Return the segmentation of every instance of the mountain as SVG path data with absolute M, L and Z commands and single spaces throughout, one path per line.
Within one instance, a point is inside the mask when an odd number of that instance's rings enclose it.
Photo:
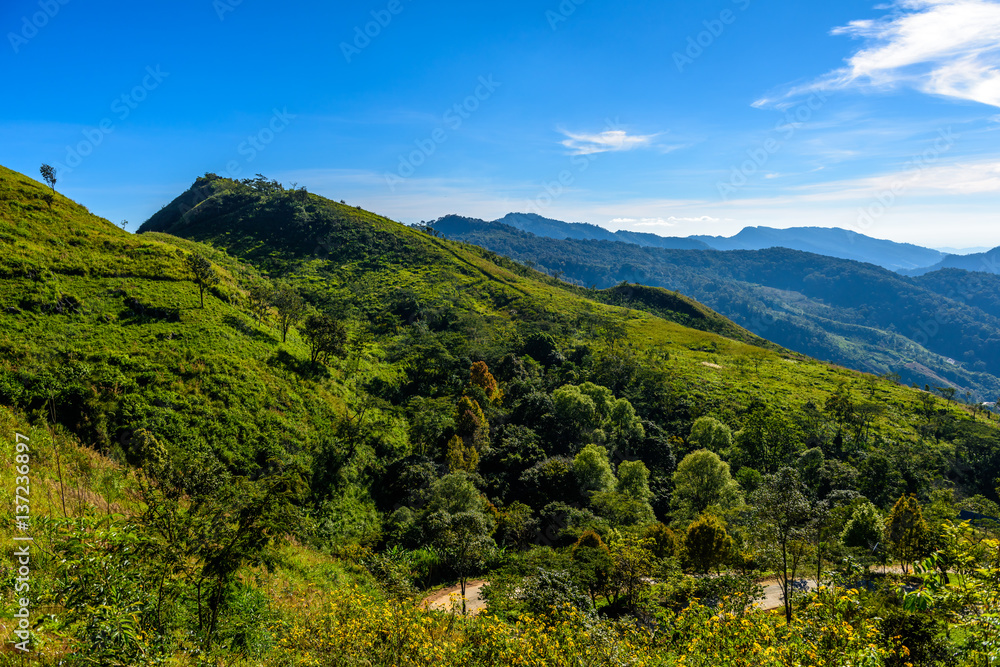
M 944 269 L 959 269 L 971 272 L 978 272 L 996 274 L 1000 274 L 1000 246 L 985 252 L 961 255 L 948 255 L 933 265 L 904 271 L 906 275 L 916 276 Z
M 877 373 L 895 373 L 919 385 L 951 385 L 972 391 L 985 399 L 1000 394 L 1000 317 L 878 266 L 781 248 L 752 251 L 692 251 L 651 248 L 617 242 L 546 239 L 502 224 L 446 218 L 434 224 L 434 228 L 449 237 L 485 246 L 491 250 L 597 288 L 609 287 L 623 281 L 663 287 L 688 294 L 754 333 L 790 349 L 822 359 Z
M 732 237 L 712 236 L 667 237 L 654 234 L 622 230 L 612 231 L 589 223 L 568 223 L 542 217 L 536 214 L 511 213 L 493 222 L 505 225 L 543 237 L 561 239 L 618 241 L 648 247 L 675 249 L 756 250 L 781 247 L 833 257 L 871 263 L 895 271 L 907 270 L 931 266 L 946 257 L 943 252 L 914 245 L 872 238 L 853 231 L 837 228 L 802 227 L 783 229 L 764 227 L 748 227 Z M 452 218 L 459 222 L 471 220 L 460 216 L 446 216 L 434 223 L 439 227 L 447 225 Z
M 733 237 L 707 236 L 697 236 L 689 237 L 702 241 L 717 250 L 757 250 L 780 247 L 833 257 L 871 263 L 892 270 L 912 269 L 929 266 L 941 260 L 945 255 L 939 251 L 910 244 L 877 239 L 849 230 L 838 228 L 799 227 L 783 229 L 764 227 L 747 227 Z
M 561 239 L 567 238 L 621 241 L 644 246 L 679 249 L 710 249 L 709 245 L 697 239 L 661 236 L 654 234 L 628 231 L 624 230 L 611 231 L 599 226 L 587 223 L 567 223 L 547 218 L 531 213 L 510 213 L 495 222 L 533 233 L 539 236 Z

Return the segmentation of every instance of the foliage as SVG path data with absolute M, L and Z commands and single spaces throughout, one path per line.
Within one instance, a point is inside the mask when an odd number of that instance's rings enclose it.
M 726 453 L 733 444 L 732 431 L 726 425 L 711 417 L 705 416 L 695 420 L 688 437 L 688 442 L 696 449 L 704 449 L 719 454 Z
M 204 256 L 198 253 L 192 253 L 186 259 L 187 265 L 193 279 L 199 290 L 200 305 L 204 309 L 204 294 L 205 290 L 218 284 L 221 279 L 210 261 Z
M 587 495 L 614 490 L 616 483 L 615 477 L 608 459 L 608 454 L 606 448 L 592 444 L 583 448 L 573 461 L 573 472 L 579 485 L 581 493 Z
M 688 455 L 679 463 L 673 478 L 675 488 L 672 498 L 672 504 L 676 509 L 679 517 L 692 519 L 711 507 L 716 506 L 723 509 L 731 508 L 742 501 L 739 486 L 731 477 L 728 463 L 724 462 L 713 452 L 706 450 L 699 450 Z
M 379 654 L 391 665 L 407 642 L 399 633 L 421 588 L 483 575 L 502 562 L 518 570 L 511 591 L 535 571 L 565 572 L 607 620 L 589 618 L 565 630 L 556 658 L 586 654 L 595 662 L 673 663 L 690 635 L 679 634 L 673 617 L 700 595 L 720 612 L 744 614 L 746 604 L 714 601 L 750 588 L 721 577 L 694 579 L 676 569 L 679 536 L 656 520 L 684 528 L 702 513 L 691 508 L 716 503 L 734 544 L 732 567 L 748 572 L 766 563 L 779 570 L 777 519 L 742 508 L 731 476 L 720 474 L 728 458 L 747 487 L 771 484 L 756 470 L 793 464 L 806 482 L 797 492 L 849 509 L 859 491 L 878 503 L 912 492 L 924 501 L 935 486 L 954 485 L 957 498 L 982 494 L 971 507 L 994 501 L 1000 444 L 994 421 L 962 405 L 769 347 L 747 347 L 738 328 L 715 315 L 727 338 L 605 303 L 600 294 L 557 281 L 480 248 L 454 243 L 262 178 L 236 182 L 208 175 L 144 227 L 184 234 L 184 239 L 154 231 L 132 236 L 25 177 L 0 168 L 0 307 L 0 403 L 14 407 L 24 428 L 50 421 L 59 447 L 41 435 L 42 514 L 101 517 L 105 524 L 67 524 L 47 548 L 72 535 L 85 542 L 65 559 L 88 590 L 75 613 L 60 611 L 37 628 L 81 643 L 77 659 L 147 664 L 159 660 L 262 664 L 317 660 L 335 665 Z M 523 650 L 556 645 L 551 621 L 526 645 L 517 605 L 497 617 L 443 620 L 435 637 L 469 665 L 500 645 L 474 633 L 478 652 L 465 653 L 467 628 L 484 628 Z M 268 317 L 272 300 L 265 271 L 308 312 L 329 313 L 352 343 L 329 368 L 315 369 L 306 329 Z M 723 488 L 720 501 L 697 491 L 690 458 L 676 472 L 674 454 L 705 414 L 741 430 L 743 442 L 704 460 Z M 320 647 L 322 608 L 358 578 L 392 625 L 356 625 L 357 636 L 328 639 L 345 650 L 333 658 Z M 835 514 L 825 539 L 814 523 L 797 524 L 787 552 L 800 568 L 844 555 L 836 540 L 851 512 Z M 186 256 L 205 256 L 220 279 L 202 308 L 190 289 Z M 896 604 L 888 584 L 851 611 L 856 625 Z M 797 638 L 776 634 L 767 646 L 808 664 Z M 38 582 L 57 582 L 58 558 L 38 562 Z M 934 509 L 934 548 L 944 548 L 936 527 L 961 500 Z M 581 495 L 573 457 L 585 452 L 586 472 L 588 495 Z M 914 628 L 930 611 L 905 611 L 898 628 Z M 611 640 L 627 627 L 643 627 L 630 647 Z M 307 640 L 288 634 L 301 622 L 313 628 Z M 296 653 L 271 648 L 276 638 L 295 642 Z M 953 572 L 958 554 L 938 559 L 942 572 Z M 937 627 L 955 627 L 962 619 L 942 614 Z M 370 618 L 365 611 L 345 604 L 339 612 Z M 669 579 L 677 595 L 656 592 Z M 678 297 L 661 303 L 687 309 Z
M 322 313 L 312 313 L 305 317 L 301 330 L 302 337 L 308 343 L 310 350 L 310 358 L 312 363 L 325 363 L 329 356 L 342 357 L 346 354 L 345 346 L 347 339 L 347 331 L 343 324 L 328 314 Z
M 910 564 L 914 561 L 926 555 L 930 533 L 924 520 L 921 506 L 913 495 L 900 497 L 893 507 L 886 522 L 885 533 L 892 552 L 899 561 L 904 573 L 908 572 Z
M 732 541 L 728 534 L 722 521 L 717 517 L 711 514 L 704 514 L 688 526 L 684 540 L 684 553 L 696 571 L 705 574 L 714 569 L 718 569 L 728 556 Z
M 775 473 L 765 477 L 761 486 L 753 495 L 752 504 L 761 520 L 764 533 L 775 548 L 774 564 L 777 569 L 779 583 L 781 587 L 786 620 L 792 622 L 792 584 L 796 579 L 796 574 L 807 551 L 807 523 L 812 516 L 813 510 L 797 471 L 785 466 Z
M 840 538 L 844 545 L 850 548 L 856 549 L 867 555 L 872 554 L 883 542 L 885 535 L 885 523 L 877 508 L 869 502 L 865 501 L 861 503 L 854 509 L 841 534 Z

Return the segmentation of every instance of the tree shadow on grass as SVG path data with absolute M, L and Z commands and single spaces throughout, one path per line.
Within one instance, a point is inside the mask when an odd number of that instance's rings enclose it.
M 279 349 L 268 359 L 267 363 L 272 367 L 286 370 L 305 378 L 316 380 L 329 377 L 329 370 L 322 364 L 314 364 L 308 359 L 300 359 L 292 355 L 284 349 Z
M 222 322 L 239 333 L 255 340 L 271 344 L 278 344 L 278 337 L 269 333 L 240 318 L 233 315 L 227 315 L 223 318 Z

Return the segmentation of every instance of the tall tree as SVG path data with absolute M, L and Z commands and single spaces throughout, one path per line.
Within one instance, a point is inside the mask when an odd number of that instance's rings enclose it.
M 251 314 L 257 322 L 261 322 L 266 316 L 274 295 L 274 287 L 267 282 L 259 280 L 251 284 L 248 290 L 247 299 L 247 304 Z
M 679 518 L 692 520 L 713 505 L 726 509 L 738 505 L 742 500 L 739 485 L 732 479 L 728 463 L 724 462 L 713 452 L 706 450 L 700 450 L 690 453 L 682 460 L 673 476 L 675 487 L 671 502 Z
M 322 313 L 312 313 L 305 318 L 301 329 L 301 334 L 310 347 L 310 356 L 312 364 L 325 363 L 330 355 L 341 357 L 345 355 L 345 346 L 347 339 L 347 331 L 343 324 L 328 314 Z
M 705 575 L 712 569 L 717 569 L 724 562 L 728 555 L 732 541 L 726 530 L 725 526 L 719 518 L 711 514 L 705 514 L 689 525 L 684 540 L 684 547 L 687 557 L 696 570 Z
M 609 585 L 612 563 L 610 551 L 600 536 L 592 530 L 585 530 L 572 548 L 573 574 L 575 578 L 591 597 L 592 607 L 596 608 L 596 596 L 604 593 Z
M 886 533 L 891 551 L 899 562 L 905 575 L 909 572 L 909 567 L 912 562 L 926 555 L 930 532 L 923 517 L 922 508 L 914 495 L 900 497 L 894 505 L 886 523 Z
M 186 261 L 188 268 L 192 275 L 195 283 L 199 287 L 200 307 L 204 309 L 204 293 L 206 289 L 219 283 L 220 277 L 211 262 L 205 256 L 198 253 L 193 253 L 187 256 Z
M 791 590 L 799 565 L 805 554 L 807 527 L 812 515 L 812 509 L 797 471 L 789 467 L 783 467 L 774 474 L 767 475 L 753 497 L 752 503 L 756 509 L 765 535 L 777 550 L 776 565 L 784 602 L 786 621 L 790 622 L 792 617 Z
M 573 460 L 573 471 L 578 482 L 581 492 L 588 496 L 595 493 L 611 491 L 615 488 L 616 480 L 607 455 L 607 450 L 603 447 L 591 444 L 586 446 Z
M 687 441 L 696 449 L 706 449 L 716 453 L 724 452 L 732 446 L 732 432 L 729 427 L 712 417 L 704 416 L 695 420 Z
M 42 164 L 40 168 L 40 173 L 44 180 L 52 189 L 55 193 L 55 185 L 57 181 L 56 176 L 56 171 L 50 164 Z
M 275 289 L 272 299 L 272 305 L 277 309 L 279 326 L 282 336 L 282 343 L 286 342 L 288 330 L 301 319 L 305 312 L 306 308 L 305 302 L 299 293 L 291 285 L 283 284 Z
M 502 399 L 502 392 L 497 381 L 490 371 L 487 364 L 481 360 L 472 364 L 470 371 L 470 385 L 481 388 L 488 399 L 492 402 L 497 403 Z
M 497 546 L 491 536 L 495 528 L 494 520 L 487 510 L 485 500 L 465 473 L 448 474 L 435 482 L 430 491 L 430 497 L 424 520 L 434 535 L 436 544 L 459 579 L 461 589 L 463 614 L 466 613 L 466 588 L 469 577 L 481 570 Z

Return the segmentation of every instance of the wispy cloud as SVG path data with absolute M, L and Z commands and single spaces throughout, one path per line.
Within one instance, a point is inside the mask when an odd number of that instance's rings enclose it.
M 680 223 L 715 222 L 719 222 L 720 219 L 705 215 L 696 217 L 679 217 L 675 216 L 648 218 L 615 218 L 610 221 L 613 224 L 627 224 L 633 226 L 674 226 Z
M 891 7 L 892 13 L 880 19 L 854 21 L 831 32 L 835 35 L 844 35 L 863 40 L 865 44 L 846 60 L 846 66 L 833 71 L 808 84 L 756 101 L 753 106 L 782 106 L 788 99 L 808 92 L 860 88 L 883 90 L 908 87 L 927 93 L 1000 107 L 1000 3 L 992 0 L 900 0 Z
M 588 155 L 607 152 L 615 152 L 626 151 L 649 146 L 659 134 L 645 135 L 629 135 L 625 130 L 609 130 L 599 133 L 576 133 L 560 130 L 567 138 L 560 143 L 571 151 L 572 155 Z

